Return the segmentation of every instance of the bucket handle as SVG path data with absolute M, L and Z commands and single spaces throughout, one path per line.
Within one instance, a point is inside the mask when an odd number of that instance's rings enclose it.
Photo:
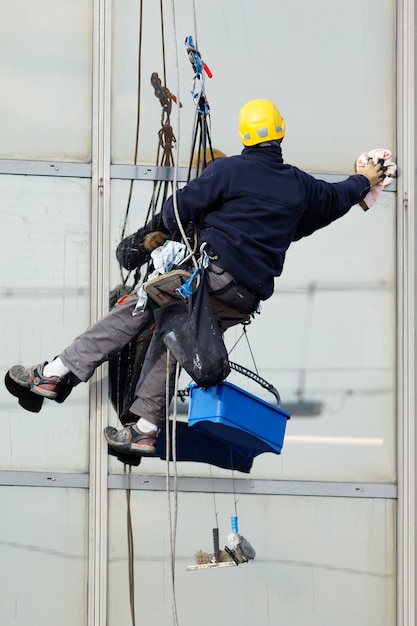
M 256 382 L 275 396 L 278 406 L 282 405 L 280 395 L 277 389 L 271 384 L 257 374 L 246 368 L 236 363 L 229 361 L 230 368 L 242 374 Z
M 272 384 L 268 382 L 257 374 L 250 370 L 245 367 L 233 362 L 229 361 L 229 365 L 231 369 L 236 371 L 241 374 L 255 381 L 256 382 L 275 396 L 278 408 L 281 404 L 281 399 L 280 395 L 278 391 Z M 189 388 L 177 391 L 177 395 L 182 402 L 189 396 Z

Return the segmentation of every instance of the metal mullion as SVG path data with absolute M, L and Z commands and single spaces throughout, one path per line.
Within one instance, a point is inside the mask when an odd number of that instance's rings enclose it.
M 401 175 L 398 181 L 397 239 L 398 243 L 397 268 L 398 295 L 397 326 L 398 364 L 398 432 L 397 459 L 398 475 L 397 563 L 397 626 L 415 626 L 417 616 L 415 591 L 417 582 L 416 573 L 416 444 L 415 416 L 417 407 L 415 382 L 417 373 L 416 334 L 416 297 L 417 259 L 415 210 L 416 206 L 416 187 L 415 174 L 417 149 L 415 140 L 417 107 L 415 72 L 415 58 L 417 50 L 416 31 L 416 17 L 414 0 L 399 0 L 397 7 L 397 70 L 398 84 L 397 88 L 398 152 L 398 163 Z
M 93 0 L 93 99 L 92 122 L 92 168 L 91 223 L 91 321 L 98 320 L 108 309 L 108 289 L 109 281 L 108 242 L 110 225 L 110 106 L 111 0 Z M 87 622 L 88 626 L 104 626 L 107 622 L 107 554 L 108 532 L 107 517 L 108 509 L 107 470 L 108 462 L 107 447 L 102 436 L 102 431 L 108 420 L 108 412 L 106 370 L 104 366 L 94 377 L 94 384 L 90 386 L 90 454 L 89 477 L 89 508 L 88 575 Z

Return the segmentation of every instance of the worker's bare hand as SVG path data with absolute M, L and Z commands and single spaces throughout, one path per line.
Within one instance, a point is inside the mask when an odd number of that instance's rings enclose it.
M 379 163 L 374 164 L 373 160 L 370 158 L 367 163 L 364 167 L 356 168 L 357 173 L 363 175 L 368 178 L 368 179 L 372 188 L 384 180 L 386 167 L 385 167 Z
M 160 231 L 156 231 L 147 234 L 144 238 L 143 245 L 146 251 L 151 252 L 158 247 L 164 244 L 167 239 L 169 239 L 169 235 L 166 234 Z

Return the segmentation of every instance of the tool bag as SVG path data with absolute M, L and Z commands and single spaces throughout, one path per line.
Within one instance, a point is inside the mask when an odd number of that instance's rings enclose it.
M 222 382 L 230 372 L 228 357 L 221 330 L 217 320 L 212 310 L 205 273 L 202 271 L 200 281 L 197 287 L 193 287 L 190 294 L 184 299 L 168 306 L 154 310 L 157 329 L 165 344 L 180 364 L 199 387 L 208 387 Z

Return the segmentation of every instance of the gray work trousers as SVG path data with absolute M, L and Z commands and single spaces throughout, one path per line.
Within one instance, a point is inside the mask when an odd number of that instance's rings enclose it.
M 137 302 L 137 294 L 132 294 L 121 299 L 110 312 L 77 337 L 60 355 L 63 362 L 80 380 L 85 382 L 91 377 L 98 366 L 115 356 L 126 345 L 139 334 L 154 324 L 154 316 L 149 306 L 142 312 L 132 315 Z M 135 391 L 135 399 L 130 408 L 133 422 L 142 417 L 161 428 L 165 422 L 166 407 L 167 373 L 169 377 L 168 393 L 170 402 L 173 394 L 176 362 L 171 353 L 167 363 L 167 350 L 158 333 L 154 332 Z M 231 275 L 220 267 L 216 262 L 211 261 L 207 269 L 210 296 L 213 310 L 223 331 L 232 326 L 248 320 L 251 313 L 257 309 L 259 302 L 257 296 L 235 281 Z

